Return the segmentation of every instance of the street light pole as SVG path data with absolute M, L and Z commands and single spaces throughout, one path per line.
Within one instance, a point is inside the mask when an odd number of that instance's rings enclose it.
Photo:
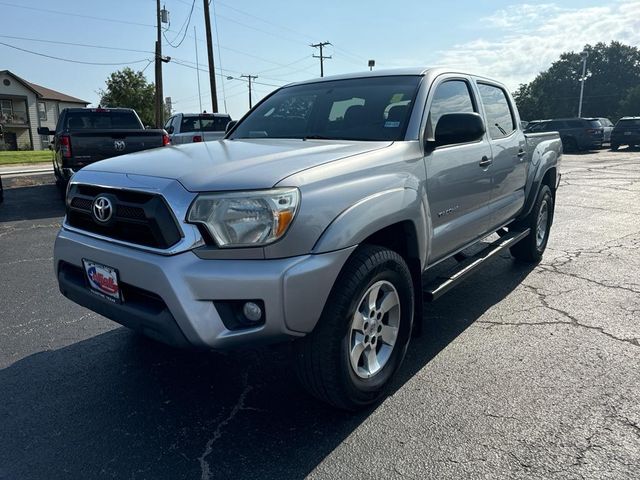
M 583 63 L 582 68 L 582 72 L 581 83 L 579 103 L 578 114 L 579 119 L 582 115 L 582 105 L 583 101 L 584 85 L 586 78 L 586 64 L 588 56 L 588 51 L 584 50 L 580 54 Z

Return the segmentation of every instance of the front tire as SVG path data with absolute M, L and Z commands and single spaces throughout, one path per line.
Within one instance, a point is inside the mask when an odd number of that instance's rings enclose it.
M 338 408 L 349 410 L 356 410 L 374 403 L 381 397 L 404 358 L 412 331 L 414 295 L 411 273 L 404 259 L 394 251 L 379 246 L 363 245 L 357 249 L 347 262 L 335 283 L 319 321 L 314 331 L 294 344 L 296 371 L 303 386 L 315 397 Z
M 533 208 L 529 215 L 522 220 L 513 224 L 511 228 L 519 229 L 522 228 L 530 228 L 530 233 L 526 237 L 510 248 L 511 253 L 516 259 L 530 263 L 537 263 L 541 260 L 547 245 L 554 214 L 554 199 L 549 185 L 542 185 Z

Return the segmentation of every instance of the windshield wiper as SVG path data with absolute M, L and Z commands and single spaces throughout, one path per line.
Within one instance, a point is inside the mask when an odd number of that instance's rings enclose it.
M 302 140 L 333 140 L 334 138 L 321 135 L 313 134 L 315 135 L 309 135 L 302 137 Z

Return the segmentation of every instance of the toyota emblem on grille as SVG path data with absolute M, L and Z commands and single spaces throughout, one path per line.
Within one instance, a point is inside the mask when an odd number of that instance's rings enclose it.
M 111 218 L 113 214 L 113 206 L 111 201 L 109 198 L 102 196 L 98 196 L 93 203 L 92 210 L 94 218 L 99 222 L 104 223 L 108 222 Z
M 125 149 L 126 145 L 125 141 L 123 140 L 115 140 L 114 143 L 114 147 L 116 151 L 122 151 Z

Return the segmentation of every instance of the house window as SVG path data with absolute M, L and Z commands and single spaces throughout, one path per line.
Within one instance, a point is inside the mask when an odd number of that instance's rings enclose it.
M 11 116 L 13 112 L 12 101 L 10 100 L 0 100 L 0 114 L 1 114 L 3 118 L 7 118 Z
M 42 122 L 47 120 L 47 116 L 46 103 L 44 102 L 38 102 L 38 112 L 39 118 Z

